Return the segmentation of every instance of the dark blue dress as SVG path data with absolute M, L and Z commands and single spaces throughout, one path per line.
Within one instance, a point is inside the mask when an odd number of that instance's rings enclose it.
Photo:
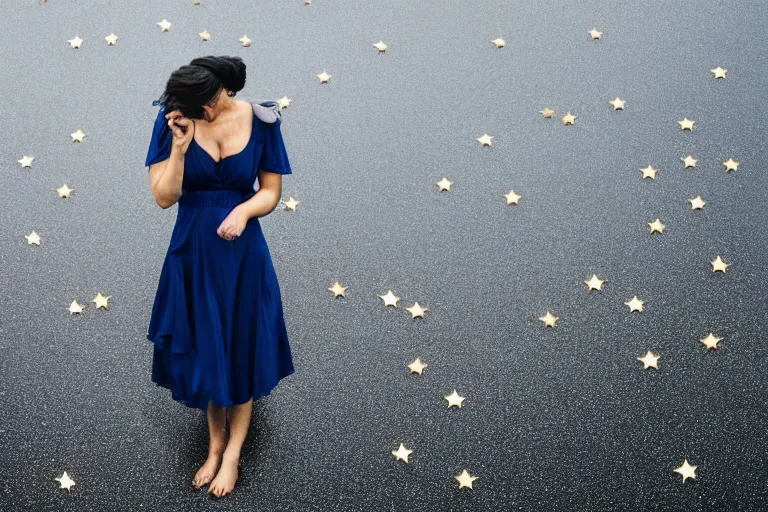
M 274 122 L 268 122 L 254 114 L 251 136 L 245 150 L 217 162 L 192 139 L 184 158 L 184 173 L 175 224 L 161 271 L 146 338 L 154 343 L 152 381 L 170 390 L 172 397 L 190 407 L 206 409 L 209 401 L 227 407 L 269 394 L 282 378 L 294 372 L 277 276 L 258 217 L 250 218 L 239 238 L 231 241 L 220 237 L 215 231 L 233 207 L 252 196 L 259 188 L 257 176 L 258 170 L 287 174 L 292 173 L 280 129 L 280 114 L 274 101 L 253 104 L 255 109 L 272 115 Z M 145 166 L 167 159 L 171 153 L 172 134 L 165 118 L 165 108 L 162 104 L 155 121 Z

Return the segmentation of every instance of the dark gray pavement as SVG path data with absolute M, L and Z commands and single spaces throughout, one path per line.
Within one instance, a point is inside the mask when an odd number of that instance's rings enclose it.
M 22 0 L 0 4 L 0 43 L 3 47 L 0 242 L 0 407 L 0 510 L 48 511 L 151 510 L 399 511 L 764 510 L 768 507 L 767 243 L 766 108 L 768 8 L 764 2 L 452 1 L 226 1 L 79 2 Z M 283 114 L 283 132 L 294 173 L 283 180 L 283 198 L 301 201 L 296 212 L 279 209 L 261 220 L 278 273 L 296 372 L 255 404 L 236 489 L 221 500 L 189 487 L 208 450 L 206 416 L 175 402 L 150 380 L 152 347 L 145 337 L 154 294 L 177 210 L 155 205 L 143 164 L 157 107 L 152 106 L 173 69 L 207 54 L 243 56 L 249 79 L 238 99 L 293 99 Z M 686 459 L 697 467 L 694 481 L 672 471 Z M 649 350 L 660 355 L 658 371 L 635 360 Z M 444 397 L 454 389 L 466 398 L 461 409 L 449 408 Z M 95 310 L 91 300 L 99 292 L 111 296 L 109 311 Z M 453 478 L 465 468 L 477 478 L 470 491 Z M 409 375 L 406 365 L 418 357 L 428 364 L 422 376 Z M 402 443 L 413 451 L 407 465 L 390 454 Z M 401 299 L 395 310 L 376 297 L 390 289 Z M 697 342 L 711 332 L 723 339 L 714 351 Z M 713 273 L 710 262 L 719 254 L 730 265 L 725 273 Z M 561 318 L 551 330 L 537 319 L 548 310 Z M 641 314 L 622 304 L 634 295 L 646 301 Z M 430 311 L 416 320 L 404 309 L 416 302 Z M 502 195 L 512 189 L 523 196 L 519 205 L 507 206 Z M 594 273 L 607 283 L 589 293 L 584 282 Z M 337 280 L 349 288 L 344 299 L 326 290 Z M 55 479 L 65 471 L 77 484 L 68 492 Z M 66 310 L 74 299 L 89 305 L 79 317 Z M 667 228 L 651 236 L 647 223 L 659 217 Z M 660 169 L 655 180 L 641 180 L 640 167 Z M 24 236 L 36 230 L 43 244 L 28 246 Z M 65 183 L 75 190 L 67 201 L 55 192 Z M 441 193 L 434 183 L 445 176 L 455 184 Z M 701 194 L 705 209 L 693 211 L 688 200 Z M 737 172 L 725 173 L 723 160 L 741 161 Z M 680 159 L 691 153 L 699 163 L 685 170 Z M 682 131 L 676 121 L 694 119 L 693 132 Z M 88 134 L 81 145 L 70 140 L 77 128 Z M 608 102 L 619 95 L 626 110 L 614 111 Z M 727 78 L 715 80 L 710 68 L 727 68 Z M 173 26 L 165 34 L 154 24 L 165 17 Z M 578 116 L 572 127 L 559 120 L 568 111 Z M 490 148 L 475 141 L 486 132 L 494 137 Z M 18 164 L 23 155 L 35 155 L 31 169 Z M 85 39 L 80 50 L 68 47 L 75 35 Z M 120 39 L 112 48 L 103 39 L 113 31 Z M 390 47 L 382 55 L 372 45 L 381 39 Z M 541 118 L 545 106 L 556 110 L 555 119 Z M 315 77 L 324 70 L 333 76 L 326 85 Z M 604 35 L 594 42 L 586 32 L 594 27 Z M 237 41 L 245 34 L 253 40 L 248 49 Z M 490 42 L 499 36 L 507 41 L 501 50 Z M 204 43 L 197 34 L 207 29 L 213 37 Z

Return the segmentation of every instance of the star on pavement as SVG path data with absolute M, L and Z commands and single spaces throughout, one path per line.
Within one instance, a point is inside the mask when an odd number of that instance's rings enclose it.
M 457 391 L 454 389 L 453 393 L 449 395 L 444 397 L 449 402 L 448 409 L 452 406 L 456 406 L 460 408 L 462 407 L 462 403 L 465 398 L 458 395 Z
M 170 30 L 171 24 L 172 23 L 168 22 L 165 18 L 161 21 L 155 24 L 161 28 L 161 32 L 165 32 Z
M 385 52 L 387 48 L 387 46 L 381 39 L 380 41 L 374 44 L 373 46 L 375 46 L 379 51 L 380 52 Z
M 613 105 L 615 111 L 616 110 L 623 110 L 626 100 L 621 100 L 618 96 L 617 98 L 609 102 L 609 103 Z
M 690 466 L 686 458 L 683 465 L 673 470 L 673 471 L 677 472 L 683 476 L 683 483 L 688 478 L 696 478 L 695 472 L 696 466 Z
M 594 289 L 596 290 L 600 290 L 601 289 L 601 285 L 606 281 L 604 280 L 600 280 L 594 273 L 590 280 L 586 281 L 584 281 L 588 287 L 588 291 L 590 291 Z
M 402 460 L 408 464 L 408 458 L 409 454 L 413 452 L 413 450 L 409 450 L 405 448 L 405 447 L 401 442 L 399 449 L 391 452 L 395 456 L 397 460 Z
M 484 135 L 476 139 L 478 141 L 484 146 L 489 146 L 493 145 L 491 139 L 494 138 L 486 133 Z
M 80 129 L 79 129 L 75 132 L 70 134 L 73 139 L 73 142 L 77 141 L 78 142 L 82 142 L 83 138 L 87 135 Z
M 24 235 L 28 242 L 28 245 L 40 245 L 40 238 L 38 234 L 34 231 L 29 235 Z
M 648 222 L 648 223 L 650 227 L 650 233 L 658 232 L 663 233 L 665 226 L 665 225 L 661 223 L 660 219 L 656 218 L 653 222 Z
M 211 34 L 206 30 L 202 31 L 204 32 L 199 33 L 199 35 L 203 41 L 209 41 L 211 37 Z
M 695 159 L 690 155 L 680 159 L 684 160 L 684 168 L 693 167 L 695 167 L 697 160 Z
M 454 183 L 445 177 L 443 177 L 440 181 L 436 182 L 437 186 L 439 187 L 441 191 L 450 191 L 450 186 Z
M 287 97 L 288 96 L 283 96 L 282 98 L 278 99 L 279 110 L 288 107 L 292 101 L 292 100 Z
M 713 272 L 719 271 L 724 272 L 725 272 L 727 267 L 731 265 L 726 263 L 721 259 L 721 258 L 718 254 L 717 259 L 711 262 L 713 268 Z
M 70 308 L 68 308 L 72 315 L 73 314 L 78 313 L 82 313 L 83 307 L 83 306 L 78 303 L 77 300 L 73 300 L 73 301 L 69 307 Z
M 63 186 L 57 189 L 56 189 L 61 198 L 67 198 L 71 195 L 69 194 L 75 189 L 70 189 L 65 183 Z
M 726 76 L 727 70 L 722 68 L 718 66 L 717 68 L 711 69 L 711 72 L 714 73 L 714 78 L 718 79 L 727 77 Z
M 239 42 L 241 42 L 242 46 L 245 47 L 249 47 L 251 44 L 251 39 L 247 37 L 248 36 L 244 34 L 244 36 L 240 38 L 239 37 Z
M 417 373 L 421 375 L 424 368 L 428 366 L 426 363 L 422 363 L 418 357 L 414 362 L 410 363 L 408 366 L 412 374 L 413 373 Z
M 290 196 L 288 201 L 284 201 L 284 203 L 289 210 L 295 211 L 297 206 L 300 202 L 296 200 L 291 196 Z
M 33 156 L 26 156 L 26 155 L 21 158 L 23 159 L 18 160 L 22 167 L 31 167 L 31 164 L 35 157 Z
M 71 491 L 71 487 L 75 485 L 75 482 L 69 476 L 65 470 L 62 476 L 63 477 L 56 477 L 55 480 L 59 481 L 61 485 L 60 484 L 60 488 L 65 488 Z
M 692 209 L 702 209 L 706 203 L 705 202 L 701 197 L 700 195 L 693 199 L 689 199 L 689 201 L 692 205 Z
M 321 83 L 327 83 L 331 77 L 333 75 L 330 75 L 326 72 L 324 71 L 323 73 L 316 75 L 316 76 L 320 79 Z
M 703 339 L 698 340 L 706 346 L 708 350 L 717 348 L 717 343 L 723 339 L 716 337 L 710 332 L 707 337 Z
M 547 107 L 540 111 L 539 111 L 543 116 L 545 118 L 553 118 L 555 111 Z
M 643 311 L 643 305 L 645 301 L 641 300 L 635 296 L 634 296 L 632 300 L 623 303 L 626 305 L 630 308 L 630 312 L 633 311 Z
M 519 204 L 519 200 L 520 200 L 522 196 L 518 194 L 516 194 L 512 189 L 508 194 L 504 194 L 505 199 L 506 197 L 507 205 L 512 204 Z
M 741 163 L 736 161 L 735 162 L 732 158 L 728 158 L 730 159 L 722 163 L 726 167 L 725 171 L 727 172 L 732 171 L 736 171 L 738 166 Z
M 492 42 L 496 45 L 497 48 L 501 48 L 505 46 L 505 40 L 501 38 L 498 38 L 491 41 Z
M 338 281 L 336 281 L 333 286 L 333 287 L 327 289 L 333 292 L 335 297 L 340 296 L 344 296 L 344 292 L 349 287 L 342 287 Z
M 394 295 L 391 290 L 389 290 L 386 295 L 380 295 L 378 296 L 384 300 L 384 305 L 387 306 L 391 305 L 397 307 L 397 301 L 400 299 Z
M 109 34 L 111 35 L 104 37 L 107 42 L 109 46 L 113 46 L 117 43 L 118 36 L 113 33 Z
M 82 44 L 83 40 L 77 36 L 74 38 L 67 41 L 71 44 L 71 48 L 80 48 L 81 44 Z
M 417 303 L 419 302 L 415 302 L 415 304 L 409 308 L 404 308 L 412 314 L 412 318 L 414 318 L 419 317 L 424 318 L 424 312 L 429 311 L 427 308 L 423 308 Z
M 544 316 L 537 318 L 545 324 L 545 327 L 550 327 L 550 328 L 554 327 L 556 322 L 559 318 L 560 317 L 555 316 L 548 311 L 547 312 Z
M 655 179 L 655 176 L 658 171 L 659 170 L 655 169 L 649 164 L 648 167 L 639 169 L 642 171 L 643 175 L 642 177 L 643 179 L 648 178 Z
M 99 293 L 98 291 L 97 296 L 91 301 L 96 303 L 96 309 L 102 308 L 103 309 L 108 309 L 108 299 L 112 298 L 110 297 L 112 296 L 103 296 L 100 291 Z
M 594 41 L 596 39 L 601 39 L 602 32 L 597 31 L 595 28 L 594 28 L 589 31 L 589 33 Z
M 682 130 L 692 130 L 694 122 L 693 120 L 688 120 L 687 118 L 683 118 L 685 119 L 677 122 L 680 124 Z
M 577 116 L 572 115 L 569 111 L 568 111 L 566 115 L 562 118 L 564 125 L 573 125 Z
M 658 369 L 657 363 L 660 356 L 654 354 L 650 351 L 648 351 L 645 356 L 641 357 L 637 357 L 638 360 L 642 361 L 644 365 L 644 369 L 651 367 Z
M 462 473 L 455 477 L 459 483 L 459 488 L 467 487 L 473 490 L 472 483 L 475 480 L 479 478 L 471 475 L 465 468 Z

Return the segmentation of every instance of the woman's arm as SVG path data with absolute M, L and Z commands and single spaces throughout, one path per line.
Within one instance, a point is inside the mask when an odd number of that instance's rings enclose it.
M 158 205 L 164 209 L 168 208 L 177 202 L 182 192 L 182 182 L 184 171 L 184 154 L 181 149 L 174 145 L 171 150 L 170 156 L 167 160 L 150 165 L 150 180 L 152 192 Z

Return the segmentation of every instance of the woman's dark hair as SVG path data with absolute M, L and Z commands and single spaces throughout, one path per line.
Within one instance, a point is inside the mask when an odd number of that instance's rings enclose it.
M 227 88 L 229 97 L 234 97 L 237 92 L 243 89 L 246 79 L 246 66 L 241 58 L 236 56 L 204 56 L 196 59 L 172 72 L 165 89 L 158 102 L 165 105 L 167 112 L 179 109 L 184 116 L 196 119 L 204 119 L 203 105 L 210 105 L 219 94 L 222 88 Z

